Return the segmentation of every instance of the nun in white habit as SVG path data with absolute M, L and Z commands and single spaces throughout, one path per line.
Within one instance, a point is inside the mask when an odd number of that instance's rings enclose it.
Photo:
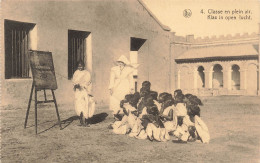
M 122 107 L 121 109 L 120 107 L 120 101 L 124 99 L 126 94 L 133 93 L 134 93 L 134 88 L 133 73 L 134 69 L 130 64 L 130 63 L 127 58 L 123 55 L 119 57 L 119 58 L 116 62 L 116 66 L 111 68 L 110 79 L 109 89 L 110 91 L 110 110 L 112 110 L 114 115 L 121 113 L 123 113 Z

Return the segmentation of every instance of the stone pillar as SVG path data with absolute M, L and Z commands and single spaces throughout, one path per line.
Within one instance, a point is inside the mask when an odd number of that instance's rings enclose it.
M 230 69 L 226 70 L 223 72 L 223 87 L 227 89 L 227 90 L 231 90 L 231 76 L 232 70 Z
M 240 72 L 240 90 L 246 90 L 247 89 L 246 80 L 247 80 L 246 75 L 247 70 L 245 69 L 241 69 Z
M 212 88 L 212 83 L 213 71 L 204 71 L 205 77 L 205 88 Z
M 177 84 L 178 82 L 177 88 L 180 89 L 182 89 L 180 87 L 180 83 L 181 79 L 180 81 L 181 74 L 180 76 L 180 69 L 178 72 L 178 75 L 177 79 L 178 77 L 177 81 L 178 80 Z

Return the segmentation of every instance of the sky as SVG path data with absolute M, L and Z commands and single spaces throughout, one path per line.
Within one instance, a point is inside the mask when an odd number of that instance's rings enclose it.
M 234 35 L 238 33 L 242 34 L 245 33 L 249 33 L 249 34 L 254 32 L 258 33 L 259 29 L 260 17 L 260 0 L 143 0 L 143 1 L 158 19 L 165 25 L 169 26 L 173 32 L 176 32 L 176 35 L 183 36 L 191 34 L 194 34 L 195 37 L 203 37 L 216 35 L 216 36 L 229 34 Z M 191 12 L 191 16 L 187 18 L 183 16 L 184 9 L 189 9 Z M 241 19 L 243 18 L 250 18 L 248 19 Z M 220 19 L 221 16 L 224 19 Z

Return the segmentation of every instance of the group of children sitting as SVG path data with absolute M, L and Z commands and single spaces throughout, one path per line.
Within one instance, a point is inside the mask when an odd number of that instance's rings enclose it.
M 200 115 L 200 105 L 203 105 L 201 101 L 198 97 L 191 94 L 183 94 L 181 90 L 174 90 L 174 98 L 170 93 L 164 92 L 158 95 L 158 93 L 150 90 L 152 84 L 148 81 L 144 81 L 140 90 L 140 93 L 138 92 L 131 94 L 126 95 L 124 100 L 121 101 L 120 106 L 123 110 L 123 114 L 116 115 L 117 119 L 114 123 L 110 126 L 115 134 L 127 134 L 131 137 L 134 137 L 140 139 L 147 139 L 147 138 L 151 141 L 166 141 L 170 140 L 170 135 L 174 136 L 173 142 L 180 143 L 186 143 L 189 141 L 194 141 L 199 140 L 204 143 L 209 143 L 210 136 L 206 124 L 201 120 Z

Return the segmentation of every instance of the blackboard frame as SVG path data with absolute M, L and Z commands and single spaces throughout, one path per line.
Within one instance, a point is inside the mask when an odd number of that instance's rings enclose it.
M 53 62 L 52 53 L 47 51 L 43 51 L 31 50 L 29 51 L 30 55 L 30 62 L 34 85 L 37 90 L 41 90 L 48 89 L 55 90 L 58 88 L 56 79 L 54 66 Z

